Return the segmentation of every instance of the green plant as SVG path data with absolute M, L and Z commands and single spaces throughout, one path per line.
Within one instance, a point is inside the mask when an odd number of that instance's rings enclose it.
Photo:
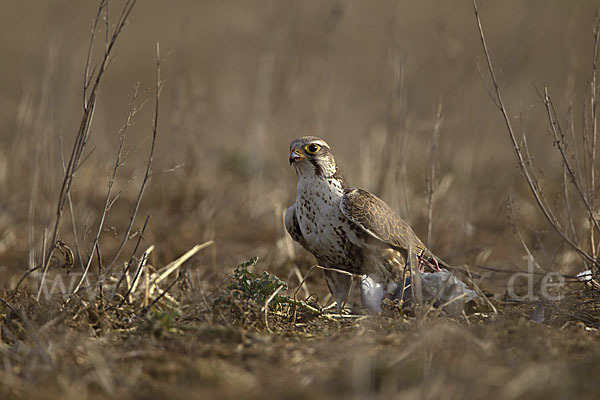
M 231 281 L 227 284 L 227 288 L 232 294 L 234 298 L 239 298 L 250 299 L 263 306 L 266 301 L 273 293 L 279 289 L 279 292 L 287 290 L 287 284 L 277 276 L 264 271 L 262 277 L 259 277 L 249 269 L 258 263 L 258 257 L 253 257 L 247 261 L 238 265 L 234 270 L 231 276 Z M 271 303 L 281 303 L 287 301 L 287 297 L 277 294 L 271 299 Z

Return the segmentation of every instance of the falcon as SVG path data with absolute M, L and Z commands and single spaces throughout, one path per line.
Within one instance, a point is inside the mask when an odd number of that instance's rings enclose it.
M 349 185 L 342 176 L 329 145 L 322 139 L 312 136 L 306 136 L 291 141 L 289 161 L 295 168 L 298 178 L 296 201 L 285 212 L 285 227 L 290 236 L 304 248 L 315 256 L 320 267 L 345 271 L 350 275 L 324 269 L 325 280 L 339 309 L 345 303 L 351 284 L 352 274 L 361 276 L 361 300 L 363 307 L 373 311 L 381 311 L 381 302 L 386 295 L 392 296 L 397 287 L 397 283 L 402 281 L 404 267 L 411 253 L 422 271 L 426 265 L 439 272 L 443 262 L 429 251 L 407 223 L 382 200 L 369 192 Z

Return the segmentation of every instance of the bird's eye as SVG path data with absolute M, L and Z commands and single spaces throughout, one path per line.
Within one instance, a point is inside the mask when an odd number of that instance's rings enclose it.
M 321 148 L 320 146 L 314 143 L 313 143 L 306 146 L 305 149 L 308 153 L 313 154 L 317 153 Z

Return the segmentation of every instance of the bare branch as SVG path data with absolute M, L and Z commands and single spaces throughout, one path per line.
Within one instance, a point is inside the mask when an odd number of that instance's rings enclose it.
M 107 0 L 101 0 L 95 18 L 93 19 L 90 40 L 84 73 L 83 96 L 83 108 L 86 109 L 88 108 L 87 97 L 87 90 L 91 82 L 91 77 L 95 76 L 95 65 L 94 70 L 90 73 L 89 69 L 93 52 L 93 48 L 95 41 L 97 30 L 98 23 L 101 14 L 103 10 L 106 5 Z
M 544 89 L 544 104 L 546 108 L 551 131 L 556 145 L 562 158 L 563 163 L 571 179 L 572 184 L 574 185 L 589 215 L 590 221 L 600 233 L 600 226 L 596 218 L 589 202 L 574 172 L 566 153 L 564 138 L 556 113 L 553 103 L 548 93 L 547 86 Z M 593 165 L 590 171 L 594 170 Z M 592 175 L 592 182 L 593 180 L 593 173 Z
M 441 98 L 439 98 L 436 120 L 434 127 L 430 147 L 430 160 L 427 190 L 428 225 L 427 234 L 427 246 L 431 248 L 432 244 L 433 214 L 433 196 L 435 189 L 435 176 L 436 170 L 435 168 L 436 156 L 435 152 L 437 148 L 439 139 L 439 131 L 442 121 L 442 111 L 443 107 Z
M 131 213 L 128 227 L 119 246 L 106 270 L 107 275 L 111 272 L 117 259 L 125 245 L 125 244 L 128 239 L 138 211 L 145 188 L 151 175 L 151 166 L 155 149 L 158 126 L 159 102 L 160 95 L 162 88 L 162 84 L 160 72 L 160 58 L 159 45 L 157 42 L 157 75 L 155 97 L 155 107 L 152 131 L 152 139 L 150 152 L 144 177 L 134 206 Z
M 527 183 L 540 209 L 547 220 L 557 233 L 574 249 L 586 260 L 595 263 L 596 259 L 585 251 L 568 237 L 552 211 L 544 201 L 533 179 L 529 170 L 526 166 L 522 151 L 517 141 L 503 100 L 491 59 L 483 30 L 479 14 L 479 7 L 476 0 L 473 0 L 473 7 L 482 45 L 495 92 L 498 104 L 506 125 L 509 136 L 516 154 L 519 168 Z
M 115 295 L 118 289 L 123 281 L 127 275 L 132 264 L 136 253 L 140 243 L 143 238 L 146 227 L 148 222 L 150 218 L 150 215 L 147 215 L 146 219 L 142 228 L 139 234 L 138 239 L 134 248 L 130 256 L 129 260 L 126 264 L 126 266 L 122 273 L 120 278 L 117 283 L 113 288 L 110 295 L 107 299 L 107 304 L 109 304 L 112 299 Z
M 121 135 L 119 139 L 119 145 L 116 158 L 110 179 L 109 180 L 104 205 L 93 242 L 91 250 L 81 278 L 72 293 L 71 296 L 77 293 L 86 278 L 94 256 L 94 252 L 97 251 L 99 239 L 103 229 L 104 224 L 107 214 L 118 195 L 111 199 L 112 190 L 117 174 L 117 172 L 121 164 L 122 153 L 125 139 L 127 134 L 128 128 L 131 124 L 136 111 L 136 104 L 139 88 L 139 83 L 134 88 L 133 94 L 129 105 L 129 109 L 126 120 L 120 131 Z
M 509 207 L 511 221 L 522 245 L 527 254 L 533 262 L 536 268 L 541 271 L 543 270 L 535 258 L 525 240 L 523 236 L 519 227 L 518 222 L 515 216 L 511 198 L 509 198 L 508 203 L 508 209 Z
M 47 272 L 49 262 L 57 245 L 60 224 L 65 204 L 68 199 L 75 173 L 80 163 L 82 155 L 89 137 L 90 129 L 94 114 L 99 87 L 103 77 L 111 53 L 122 29 L 136 2 L 136 0 L 127 1 L 123 7 L 119 20 L 110 38 L 110 42 L 98 69 L 94 69 L 94 74 L 89 74 L 89 67 L 93 51 L 93 45 L 97 30 L 97 24 L 100 17 L 107 4 L 107 0 L 102 0 L 99 5 L 97 14 L 92 27 L 91 41 L 88 52 L 88 57 L 84 73 L 84 102 L 83 113 L 72 150 L 65 171 L 57 203 L 56 213 L 48 249 L 42 262 L 43 275 Z

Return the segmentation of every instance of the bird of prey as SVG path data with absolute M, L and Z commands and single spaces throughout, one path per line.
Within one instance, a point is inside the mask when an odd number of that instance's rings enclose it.
M 318 137 L 308 136 L 293 140 L 290 145 L 289 163 L 295 167 L 298 177 L 296 201 L 285 212 L 285 225 L 289 235 L 304 248 L 315 256 L 319 265 L 327 268 L 336 269 L 362 276 L 361 285 L 361 300 L 364 307 L 373 311 L 381 311 L 381 301 L 386 294 L 393 294 L 402 277 L 404 267 L 411 253 L 421 270 L 426 265 L 438 272 L 444 263 L 429 251 L 407 223 L 382 200 L 365 190 L 353 187 L 344 180 L 328 144 Z M 345 302 L 351 283 L 352 276 L 325 269 L 326 283 L 339 308 Z

